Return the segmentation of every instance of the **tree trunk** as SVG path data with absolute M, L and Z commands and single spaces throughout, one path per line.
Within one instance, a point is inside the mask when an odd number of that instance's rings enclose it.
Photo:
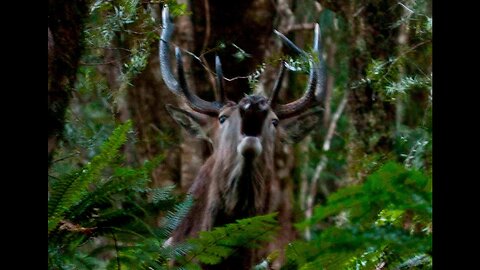
M 395 118 L 395 104 L 384 100 L 373 88 L 368 82 L 361 81 L 366 78 L 367 67 L 373 59 L 378 60 L 386 60 L 390 56 L 396 54 L 397 44 L 397 39 L 399 28 L 391 26 L 399 20 L 402 14 L 402 10 L 397 1 L 358 0 L 354 1 L 336 1 L 329 0 L 320 2 L 346 20 L 348 24 L 351 36 L 350 47 L 350 59 L 349 84 L 352 92 L 348 101 L 347 110 L 352 126 L 352 135 L 354 139 L 349 140 L 348 168 L 350 181 L 361 181 L 369 172 L 358 172 L 358 163 L 369 154 L 375 153 L 386 154 L 393 149 L 393 137 Z
M 158 45 L 156 41 L 151 48 L 151 54 L 148 60 L 148 64 L 143 72 L 133 80 L 133 85 L 128 91 L 128 107 L 135 124 L 135 129 L 137 133 L 136 154 L 137 160 L 141 163 L 146 160 L 151 160 L 161 154 L 165 154 L 165 160 L 152 173 L 152 187 L 158 187 L 180 182 L 179 171 L 180 163 L 178 147 L 170 147 L 174 144 L 180 144 L 179 137 L 180 133 L 178 128 L 165 109 L 165 104 L 176 104 L 176 98 L 166 87 L 160 75 L 160 70 L 158 56 Z M 167 145 L 162 145 L 162 142 L 167 142 Z
M 136 44 L 138 35 L 126 35 L 117 37 L 112 42 L 112 47 L 121 49 L 105 49 L 104 62 L 108 64 L 98 66 L 99 71 L 106 77 L 110 90 L 116 95 L 116 117 L 118 121 L 123 122 L 129 119 L 133 120 L 137 140 L 134 146 L 127 144 L 126 156 L 131 158 L 126 162 L 140 164 L 147 160 L 152 160 L 160 155 L 164 156 L 163 162 L 152 171 L 152 187 L 158 187 L 173 184 L 180 183 L 180 148 L 174 146 L 181 142 L 179 129 L 165 109 L 166 104 L 177 104 L 177 99 L 167 88 L 163 82 L 160 73 L 158 54 L 158 40 L 151 40 L 149 47 L 150 52 L 146 67 L 136 76 L 132 79 L 131 84 L 126 86 L 122 79 L 122 67 L 129 57 L 128 52 Z M 160 5 L 152 3 L 151 8 L 154 16 L 160 25 Z M 139 25 L 130 25 L 134 32 L 147 31 L 144 29 L 137 29 Z M 116 33 L 121 35 L 124 33 Z
M 59 140 L 62 136 L 64 126 L 65 112 L 70 100 L 72 90 L 75 82 L 78 63 L 83 47 L 82 35 L 84 24 L 84 19 L 88 11 L 86 1 L 83 0 L 75 1 L 49 0 L 48 15 L 48 167 L 50 167 L 53 154 Z
M 258 65 L 262 63 L 264 55 L 273 32 L 273 22 L 275 14 L 275 8 L 270 0 L 227 1 L 216 0 L 208 1 L 194 1 L 192 8 L 193 14 L 192 19 L 194 27 L 194 52 L 199 55 L 214 48 L 214 52 L 204 54 L 210 68 L 214 66 L 214 58 L 217 53 L 222 61 L 223 72 L 226 78 L 246 76 L 254 72 Z M 213 99 L 212 85 L 208 79 L 207 72 L 199 65 L 192 65 L 198 94 L 206 99 Z M 234 101 L 239 101 L 245 93 L 251 93 L 247 78 L 243 78 L 224 82 L 227 98 Z M 239 53 L 239 48 L 247 54 L 243 59 L 234 57 Z M 225 48 L 219 48 L 219 43 L 223 43 Z

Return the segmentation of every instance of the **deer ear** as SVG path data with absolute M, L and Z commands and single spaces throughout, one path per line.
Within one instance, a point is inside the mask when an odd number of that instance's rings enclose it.
M 286 120 L 281 125 L 283 130 L 282 134 L 281 139 L 283 143 L 292 144 L 300 142 L 304 138 L 310 133 L 313 129 L 318 128 L 321 117 L 323 111 L 316 110 L 318 111 L 314 111 L 308 112 L 297 117 L 293 117 Z
M 172 118 L 181 126 L 191 135 L 198 138 L 203 139 L 209 140 L 204 128 L 206 122 L 204 118 L 194 113 L 186 111 L 182 109 L 173 106 L 167 103 L 166 109 Z

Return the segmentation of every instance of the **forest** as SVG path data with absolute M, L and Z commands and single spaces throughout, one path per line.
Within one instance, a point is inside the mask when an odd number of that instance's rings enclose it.
M 432 269 L 432 0 L 196 0 L 48 0 L 48 269 L 337 269 Z

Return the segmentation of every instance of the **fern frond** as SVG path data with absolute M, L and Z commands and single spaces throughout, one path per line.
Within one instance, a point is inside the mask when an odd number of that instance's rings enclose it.
M 124 124 L 116 128 L 112 134 L 102 146 L 100 153 L 96 156 L 82 169 L 80 171 L 70 175 L 64 179 L 59 180 L 52 188 L 51 196 L 48 205 L 49 212 L 48 225 L 48 234 L 55 229 L 60 221 L 64 218 L 65 213 L 69 211 L 70 208 L 80 202 L 82 198 L 84 198 L 87 193 L 87 188 L 88 184 L 99 181 L 101 171 L 109 165 L 117 156 L 120 148 L 126 140 L 126 134 L 131 128 L 131 122 L 129 121 Z
M 198 238 L 193 238 L 186 241 L 192 245 L 192 250 L 188 255 L 187 263 L 195 259 L 202 263 L 209 264 L 217 264 L 232 254 L 238 247 L 256 248 L 262 243 L 270 240 L 276 234 L 278 227 L 278 223 L 275 218 L 277 214 L 274 213 L 266 215 L 238 220 L 234 223 L 228 224 L 222 227 L 217 227 L 210 231 L 206 231 L 200 232 Z
M 158 188 L 156 188 L 152 190 L 152 201 L 155 205 L 156 204 L 160 202 L 172 199 L 172 192 L 174 191 L 175 187 L 175 185 L 171 185 L 169 186 Z
M 311 241 L 298 241 L 291 244 L 287 250 L 287 263 L 301 269 L 375 269 L 382 265 L 388 265 L 389 269 L 396 265 L 400 265 L 419 254 L 428 254 L 431 250 L 431 191 L 429 178 L 419 171 L 407 168 L 401 164 L 394 162 L 388 162 L 366 178 L 364 183 L 340 189 L 327 198 L 327 203 L 316 207 L 312 219 L 296 225 L 300 228 L 307 226 L 313 227 L 322 224 L 327 224 L 343 214 L 345 221 L 340 224 L 332 225 L 317 232 Z M 411 264 L 416 262 L 412 259 Z
M 416 269 L 422 266 L 426 266 L 426 268 L 431 268 L 432 266 L 432 257 L 426 254 L 415 254 L 415 255 L 411 257 L 399 264 L 392 268 L 393 269 L 397 270 Z
M 193 198 L 191 195 L 187 195 L 184 201 L 176 205 L 173 210 L 168 212 L 162 223 L 163 225 L 163 233 L 162 233 L 165 238 L 170 236 L 171 233 L 177 228 L 188 213 L 193 204 Z

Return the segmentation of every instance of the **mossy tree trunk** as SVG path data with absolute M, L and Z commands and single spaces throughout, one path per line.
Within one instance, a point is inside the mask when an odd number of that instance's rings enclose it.
M 393 150 L 395 124 L 395 104 L 386 100 L 383 95 L 376 91 L 366 78 L 368 65 L 374 60 L 382 60 L 387 61 L 389 57 L 397 54 L 399 27 L 393 27 L 403 13 L 403 9 L 396 1 L 390 0 L 386 1 L 372 0 L 338 1 L 328 0 L 319 2 L 344 18 L 348 25 L 350 36 L 349 88 L 351 92 L 347 107 L 347 111 L 352 127 L 350 134 L 348 165 L 349 177 L 351 181 L 361 181 L 370 172 L 360 169 L 362 160 L 368 160 L 368 155 L 375 153 L 385 157 Z
M 83 48 L 82 38 L 82 34 L 84 26 L 84 19 L 87 13 L 87 1 L 83 0 L 76 1 L 54 0 L 49 0 L 48 5 L 48 166 L 50 169 L 53 153 L 63 133 L 66 107 L 67 109 L 76 78 L 76 73 L 80 56 Z

